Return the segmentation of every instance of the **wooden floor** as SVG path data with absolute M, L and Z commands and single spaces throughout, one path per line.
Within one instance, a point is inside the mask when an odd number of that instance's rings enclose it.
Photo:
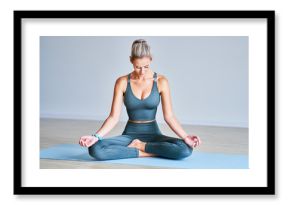
M 200 151 L 209 152 L 235 154 L 248 154 L 248 128 L 219 127 L 217 126 L 201 126 L 185 125 L 181 125 L 187 133 L 199 135 L 202 140 L 202 145 L 195 149 Z M 102 125 L 103 121 L 82 120 L 60 119 L 40 118 L 40 149 L 45 148 L 59 144 L 69 143 L 67 144 L 78 143 L 80 136 L 89 135 L 98 129 Z M 158 167 L 134 165 L 115 164 L 101 163 L 103 162 L 93 163 L 76 161 L 56 160 L 40 159 L 40 168 L 45 169 L 72 169 L 76 168 L 83 169 L 157 169 L 161 168 L 164 169 L 164 167 Z M 125 127 L 126 122 L 119 122 L 110 132 L 106 137 L 113 137 L 121 134 Z M 159 123 L 159 127 L 162 133 L 169 136 L 177 137 L 174 132 L 170 129 L 168 125 Z

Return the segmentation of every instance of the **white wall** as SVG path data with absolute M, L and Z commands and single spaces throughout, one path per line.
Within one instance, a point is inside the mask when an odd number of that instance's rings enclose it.
M 165 75 L 169 81 L 171 92 L 174 112 L 181 123 L 194 124 L 248 127 L 248 36 L 176 37 L 169 37 L 165 36 L 151 37 L 142 36 L 124 37 L 68 36 L 62 37 L 41 36 L 40 41 L 41 64 L 40 95 L 41 117 L 105 120 L 110 111 L 114 85 L 115 81 L 119 76 L 124 75 L 132 71 L 132 65 L 129 61 L 130 49 L 133 40 L 140 38 L 145 38 L 151 46 L 154 57 L 151 67 L 153 71 Z M 160 103 L 157 114 L 157 120 L 163 123 L 162 109 Z M 120 120 L 125 122 L 128 118 L 124 104 Z

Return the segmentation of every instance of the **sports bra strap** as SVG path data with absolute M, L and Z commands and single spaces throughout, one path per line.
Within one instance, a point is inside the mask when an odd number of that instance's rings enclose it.
M 130 72 L 128 75 L 128 83 L 130 83 Z
M 157 74 L 158 73 L 154 72 L 154 77 L 153 75 L 154 78 L 155 83 L 157 80 Z

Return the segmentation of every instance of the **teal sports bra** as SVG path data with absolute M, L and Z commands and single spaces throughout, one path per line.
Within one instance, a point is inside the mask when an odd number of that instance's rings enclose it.
M 128 79 L 127 86 L 126 90 L 124 94 L 124 101 L 129 119 L 130 120 L 155 120 L 157 109 L 160 102 L 160 96 L 157 85 L 157 74 L 158 73 L 154 72 L 154 76 L 153 86 L 149 95 L 149 96 L 144 99 L 140 99 L 135 96 L 131 88 L 130 81 L 131 72 L 129 75 L 128 73 Z

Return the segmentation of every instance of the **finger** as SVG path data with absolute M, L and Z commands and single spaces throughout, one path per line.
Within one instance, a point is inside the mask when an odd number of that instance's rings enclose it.
M 198 147 L 201 143 L 201 141 L 199 137 L 198 140 Z
M 199 144 L 199 145 L 203 142 L 201 140 L 198 136 Z
M 192 136 L 191 135 L 190 141 L 193 143 L 197 140 Z
M 85 148 L 87 143 L 86 139 L 85 140 L 84 138 L 82 143 Z
M 194 141 L 196 142 L 196 146 L 198 146 L 200 143 L 199 137 L 197 136 L 195 136 Z
M 197 137 L 196 139 L 196 146 L 200 145 L 199 144 L 199 141 Z
M 199 140 L 197 136 L 196 141 L 196 146 L 200 145 L 199 144 Z
M 196 141 L 198 140 L 197 136 L 193 136 L 192 138 L 195 142 Z
M 193 142 L 195 145 L 196 147 L 198 143 L 198 140 L 199 139 L 195 138 L 194 137 Z

